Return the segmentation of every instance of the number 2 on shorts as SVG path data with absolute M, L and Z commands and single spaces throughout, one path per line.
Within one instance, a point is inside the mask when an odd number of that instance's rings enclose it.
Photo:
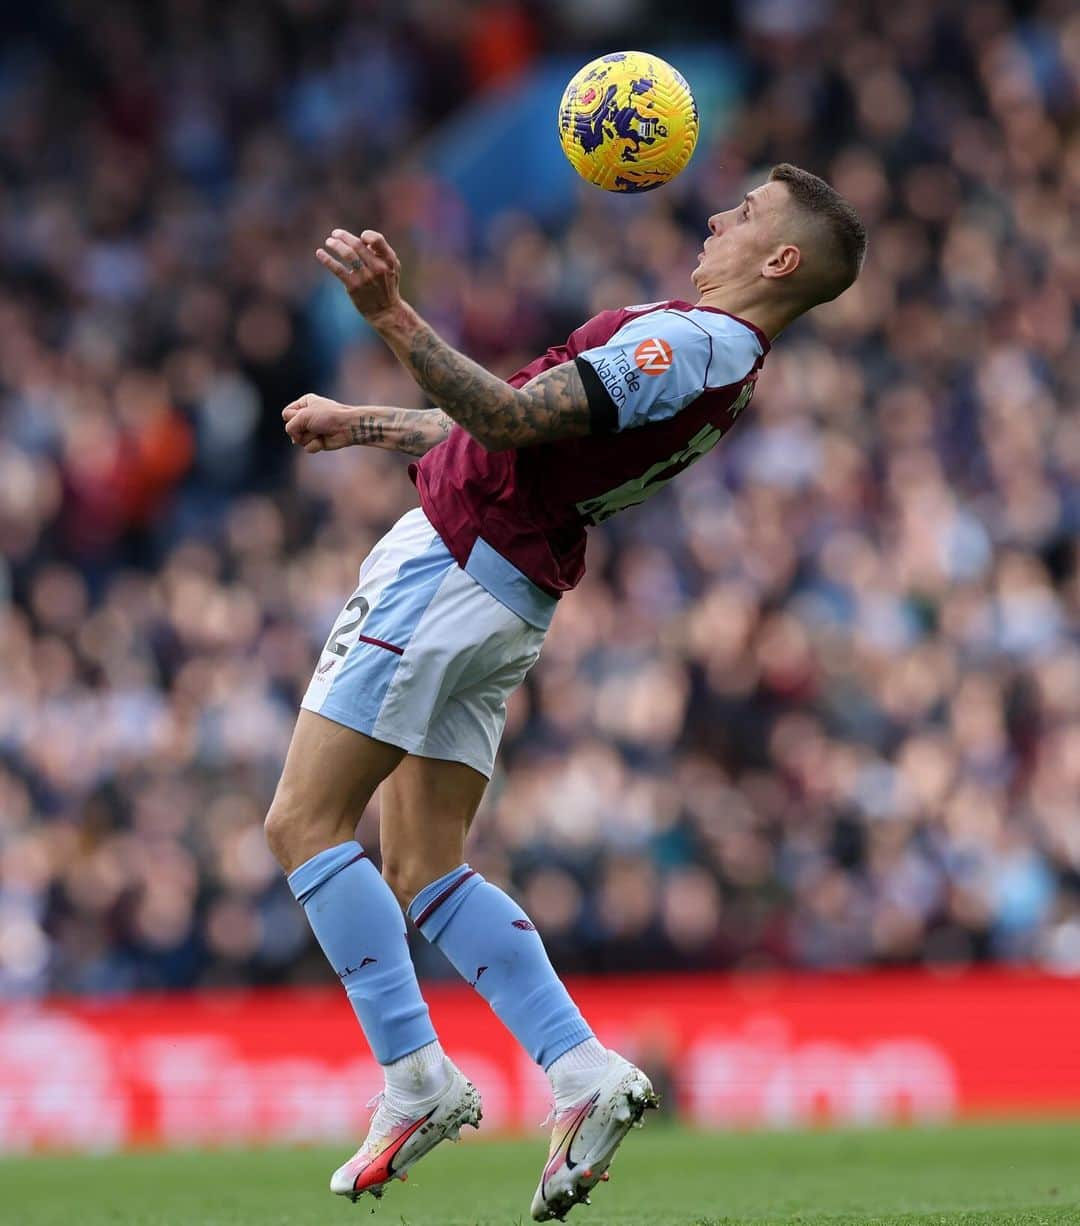
M 367 600 L 361 596 L 355 596 L 346 603 L 342 614 L 357 610 L 359 614 L 356 618 L 334 627 L 323 651 L 329 651 L 336 655 L 343 657 L 347 654 L 348 649 L 340 640 L 358 628 L 366 616 L 370 607 Z

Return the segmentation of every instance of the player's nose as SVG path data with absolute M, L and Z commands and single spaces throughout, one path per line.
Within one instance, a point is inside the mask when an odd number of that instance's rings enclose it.
M 723 221 L 723 215 L 720 213 L 715 213 L 709 217 L 707 224 L 710 231 L 713 235 L 717 235 L 721 232 Z

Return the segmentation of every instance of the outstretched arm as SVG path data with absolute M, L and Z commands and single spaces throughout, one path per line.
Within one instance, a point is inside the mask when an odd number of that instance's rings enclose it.
M 382 234 L 366 229 L 360 237 L 335 229 L 315 256 L 342 282 L 355 306 L 366 318 L 429 397 L 489 450 L 514 448 L 592 433 L 596 428 L 580 373 L 572 361 L 542 372 L 520 390 L 512 387 L 451 347 L 399 296 L 400 263 Z
M 293 443 L 312 453 L 339 449 L 351 445 L 365 445 L 421 456 L 446 439 L 454 422 L 440 409 L 414 410 L 388 406 L 347 406 L 324 397 L 309 393 L 286 406 L 282 412 L 286 431 Z

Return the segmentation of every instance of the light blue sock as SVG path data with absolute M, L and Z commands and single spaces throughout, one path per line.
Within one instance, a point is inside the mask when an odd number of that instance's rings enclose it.
M 291 890 L 302 907 L 325 955 L 342 982 L 376 1060 L 385 1066 L 436 1039 L 409 953 L 403 915 L 393 894 L 358 842 L 352 841 L 322 851 L 294 870 L 287 879 Z
M 439 948 L 461 975 L 486 999 L 496 1014 L 537 1063 L 546 1068 L 567 1051 L 592 1037 L 592 1032 L 552 967 L 540 937 L 531 921 L 510 897 L 465 864 L 426 886 L 409 904 L 408 913 L 423 935 Z

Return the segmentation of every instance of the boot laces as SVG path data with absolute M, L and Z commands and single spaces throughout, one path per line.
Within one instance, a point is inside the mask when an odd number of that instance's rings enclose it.
M 365 1106 L 374 1109 L 371 1117 L 365 1146 L 373 1139 L 379 1139 L 396 1127 L 408 1124 L 411 1118 L 395 1105 L 387 1096 L 386 1091 L 382 1090 L 373 1096 Z

